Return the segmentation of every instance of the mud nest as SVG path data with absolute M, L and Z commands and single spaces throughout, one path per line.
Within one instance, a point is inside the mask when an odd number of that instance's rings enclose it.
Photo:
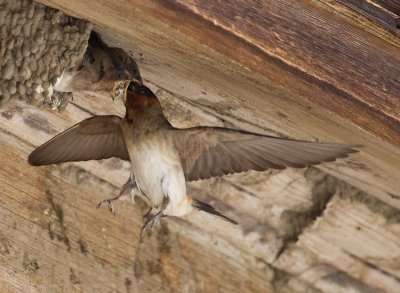
M 73 67 L 80 62 L 85 52 L 92 26 L 88 22 L 67 16 L 60 11 L 35 3 L 29 0 L 0 0 L 0 81 L 0 106 L 4 105 L 9 99 L 20 99 L 36 105 L 42 104 L 45 100 L 50 98 L 52 91 L 49 85 L 54 85 L 64 69 Z

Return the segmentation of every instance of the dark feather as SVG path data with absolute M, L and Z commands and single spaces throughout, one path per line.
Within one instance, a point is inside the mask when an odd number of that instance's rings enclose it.
M 199 180 L 204 179 L 252 170 L 259 171 L 264 171 L 268 169 L 283 169 L 287 167 L 301 168 L 346 157 L 351 153 L 357 152 L 360 145 L 330 143 L 310 142 L 279 138 L 237 130 L 214 127 L 196 127 L 188 129 L 176 129 L 172 131 L 172 135 L 181 158 L 185 176 L 187 181 Z
M 227 221 L 233 224 L 238 225 L 238 222 L 235 221 L 224 215 L 215 209 L 215 208 L 208 204 L 196 199 L 193 199 L 193 204 L 192 202 L 193 207 L 194 207 L 200 210 L 208 213 L 218 217 Z
M 63 132 L 42 145 L 32 152 L 28 158 L 28 162 L 32 165 L 37 166 L 53 164 L 64 162 L 76 161 L 99 160 L 114 157 L 120 158 L 124 160 L 129 160 L 129 156 L 122 133 L 120 125 L 121 118 L 113 115 L 97 116 L 86 119 Z

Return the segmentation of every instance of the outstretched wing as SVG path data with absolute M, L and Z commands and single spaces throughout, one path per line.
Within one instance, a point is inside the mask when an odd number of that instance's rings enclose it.
M 182 130 L 174 129 L 172 132 L 174 143 L 179 152 L 186 179 L 188 181 L 203 179 L 251 170 L 262 171 L 269 169 L 283 169 L 286 167 L 302 168 L 306 166 L 315 165 L 322 162 L 333 161 L 337 158 L 343 158 L 352 153 L 357 152 L 356 148 L 361 146 L 359 145 L 311 142 L 293 140 L 273 137 L 248 132 L 215 127 L 197 127 Z
M 88 118 L 59 134 L 33 151 L 28 157 L 28 161 L 31 165 L 38 166 L 73 161 L 99 160 L 113 157 L 117 157 L 125 160 L 129 160 L 129 156 L 122 133 L 120 125 L 122 118 L 112 115 L 99 116 Z

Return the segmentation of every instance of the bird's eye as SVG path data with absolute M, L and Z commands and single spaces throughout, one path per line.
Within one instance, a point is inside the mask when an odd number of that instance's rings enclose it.
M 136 90 L 135 86 L 133 82 L 130 82 L 128 87 L 128 91 L 136 91 Z

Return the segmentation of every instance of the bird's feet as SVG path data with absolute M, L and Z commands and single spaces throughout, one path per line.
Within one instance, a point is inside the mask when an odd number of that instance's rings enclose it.
M 156 214 L 148 216 L 148 217 L 141 230 L 140 237 L 143 238 L 144 233 L 149 226 L 152 230 L 155 223 L 159 222 L 160 218 L 163 214 L 162 215 L 162 211 L 160 211 L 156 213 Z
M 73 94 L 70 92 L 61 92 L 53 90 L 53 88 L 47 90 L 50 91 L 49 96 L 43 101 L 43 105 L 49 107 L 53 110 L 57 110 L 56 109 L 60 112 L 63 112 L 68 104 L 70 100 L 73 100 Z
M 109 211 L 115 215 L 115 210 L 113 202 L 116 200 L 120 199 L 120 196 L 118 196 L 113 198 L 102 200 L 104 201 L 100 201 L 96 206 L 96 209 L 99 209 L 103 204 L 107 203 L 108 205 L 108 207 Z
M 113 198 L 106 199 L 100 202 L 95 206 L 98 210 L 103 204 L 107 203 L 108 205 L 109 210 L 115 215 L 115 210 L 113 202 L 117 200 L 123 199 L 125 196 L 130 195 L 132 203 L 134 204 L 134 201 L 135 193 L 131 192 L 136 188 L 136 185 L 134 181 L 130 179 L 123 185 L 119 194 L 119 195 Z

